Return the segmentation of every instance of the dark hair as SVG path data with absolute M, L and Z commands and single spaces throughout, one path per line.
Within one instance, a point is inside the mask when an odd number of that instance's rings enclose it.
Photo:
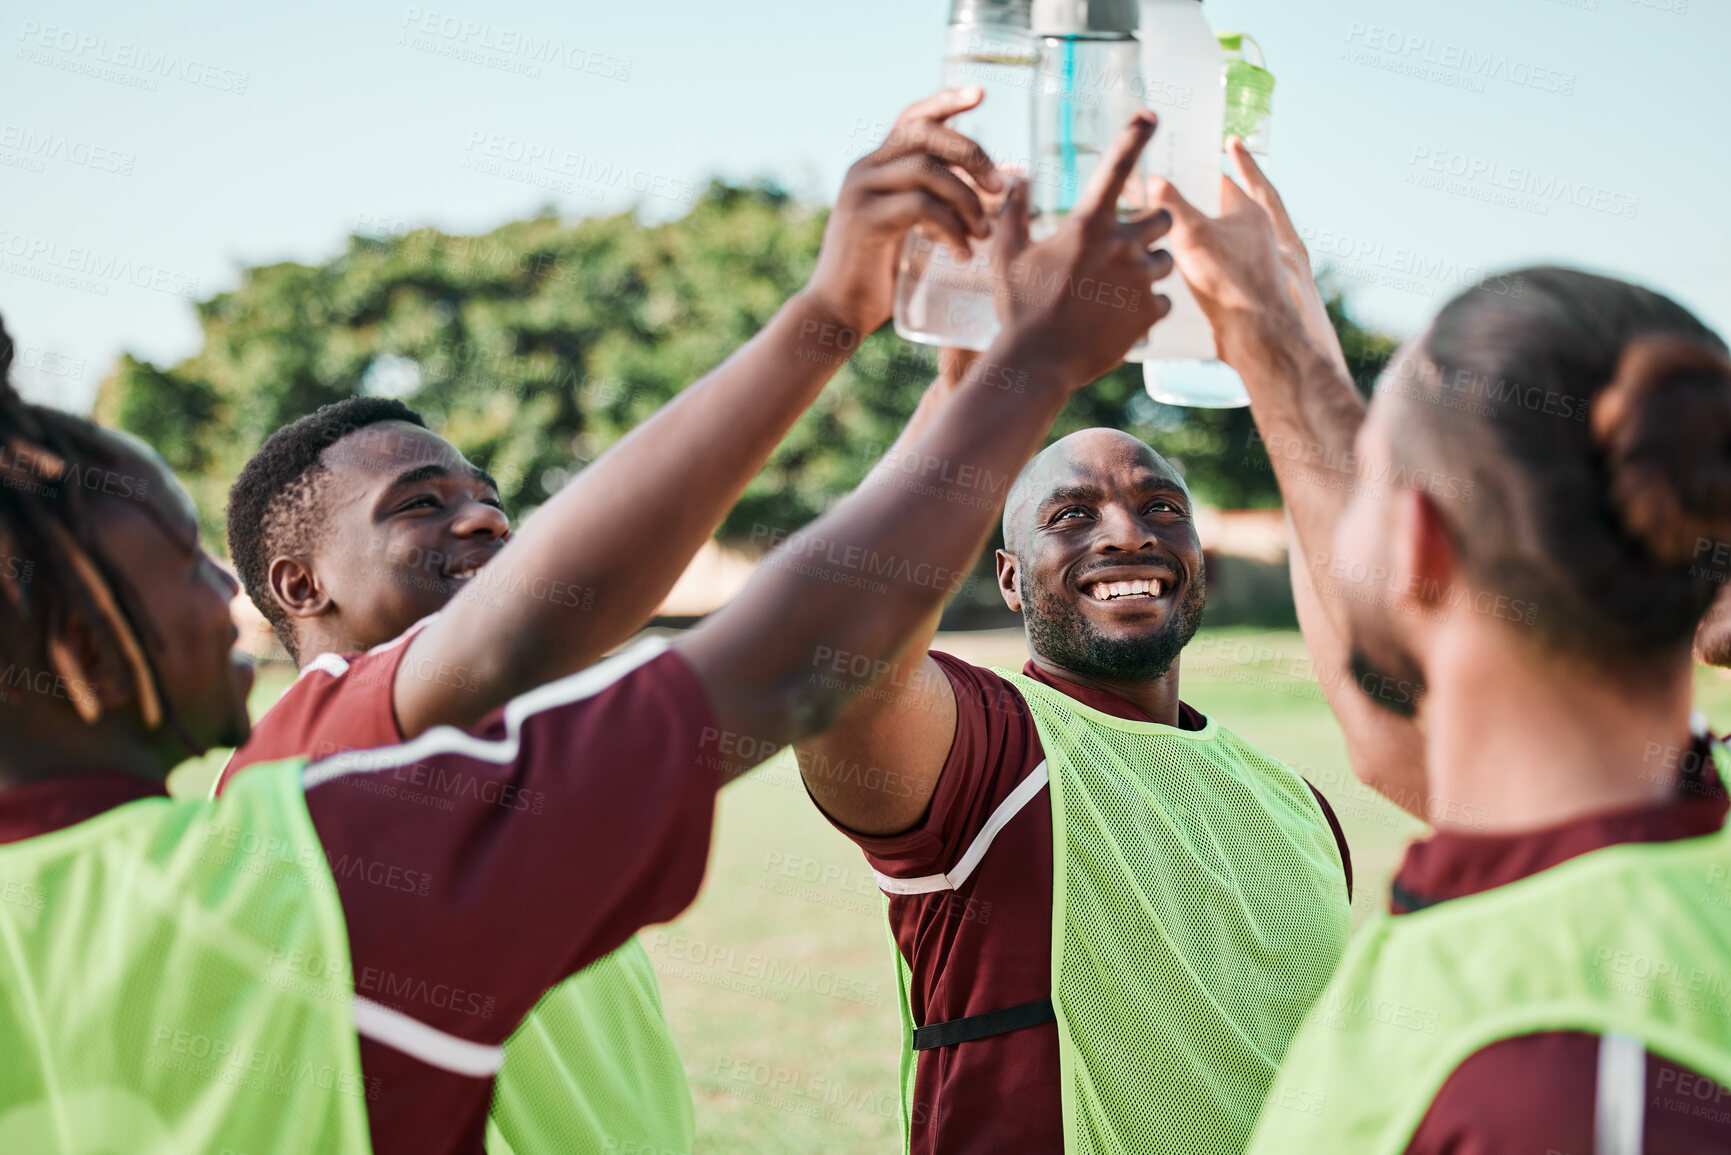
M 321 480 L 327 469 L 322 457 L 325 450 L 351 433 L 385 421 L 400 421 L 426 428 L 421 415 L 396 399 L 355 396 L 325 405 L 274 432 L 246 464 L 230 490 L 227 514 L 227 534 L 230 558 L 251 601 L 267 619 L 291 655 L 299 661 L 292 622 L 269 590 L 268 568 L 272 558 L 308 548 L 320 510 Z
M 1724 342 L 1689 311 L 1661 294 L 1626 282 L 1563 268 L 1540 267 L 1490 279 L 1455 298 L 1438 314 L 1424 344 L 1426 378 L 1403 411 L 1412 426 L 1397 433 L 1397 456 L 1423 455 L 1425 468 L 1471 483 L 1471 502 L 1439 501 L 1467 573 L 1490 589 L 1535 608 L 1534 624 L 1550 643 L 1611 668 L 1686 645 L 1723 578 L 1695 561 L 1705 546 L 1731 540 L 1731 365 Z
M 92 504 L 102 493 L 79 483 L 78 475 L 92 468 L 137 468 L 126 460 L 127 447 L 91 421 L 47 407 L 26 403 L 10 384 L 15 345 L 0 323 L 0 556 L 0 656 L 10 663 L 50 662 L 75 685 L 70 699 L 85 721 L 95 721 L 99 708 L 88 690 L 90 679 L 58 668 L 78 659 L 57 644 L 72 613 L 81 616 L 122 659 L 145 726 L 152 731 L 166 721 L 174 730 L 182 729 L 163 693 L 147 644 L 158 639 L 131 585 L 106 557 L 96 538 Z

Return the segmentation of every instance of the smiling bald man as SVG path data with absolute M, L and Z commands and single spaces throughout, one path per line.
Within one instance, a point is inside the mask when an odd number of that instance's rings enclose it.
M 1192 1155 L 1241 1151 L 1287 1044 L 1345 948 L 1350 921 L 1350 858 L 1338 824 L 1323 798 L 1293 771 L 1179 700 L 1178 656 L 1200 625 L 1206 586 L 1190 492 L 1168 462 L 1131 435 L 1094 428 L 1061 439 L 1028 464 L 1009 491 L 996 570 L 1004 602 L 1023 616 L 1031 658 L 1020 672 L 985 669 L 928 649 L 929 631 L 831 733 L 798 748 L 806 784 L 821 809 L 864 850 L 887 898 L 904 999 L 904 1125 L 912 1153 L 1121 1150 Z

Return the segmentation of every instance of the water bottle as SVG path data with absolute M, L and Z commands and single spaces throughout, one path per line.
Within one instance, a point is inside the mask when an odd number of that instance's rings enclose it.
M 1140 0 L 1141 67 L 1147 104 L 1156 111 L 1161 122 L 1143 157 L 1147 173 L 1169 180 L 1192 205 L 1211 216 L 1218 215 L 1222 140 L 1225 118 L 1224 63 L 1220 44 L 1205 18 L 1201 0 Z M 1211 326 L 1183 280 L 1183 262 L 1158 288 L 1173 302 L 1170 314 L 1153 328 L 1144 362 L 1145 386 L 1153 399 L 1170 404 L 1201 407 L 1237 407 L 1249 402 L 1239 375 L 1218 360 Z
M 1052 234 L 1074 206 L 1106 150 L 1143 103 L 1136 0 L 1033 0 L 1032 21 L 1039 53 L 1035 84 L 1033 141 L 1035 164 L 1031 174 L 1031 235 L 1036 241 Z M 1136 211 L 1146 204 L 1141 180 L 1127 182 L 1119 209 Z M 1139 361 L 1148 344 L 1144 338 L 1126 356 Z
M 943 82 L 946 87 L 979 86 L 985 94 L 980 105 L 950 120 L 952 128 L 976 141 L 998 165 L 1025 171 L 1029 165 L 1032 91 L 1036 53 L 1030 26 L 1030 0 L 952 0 Z M 1001 327 L 993 303 L 991 264 L 993 238 L 972 241 L 973 259 L 965 260 L 940 241 L 915 228 L 905 240 L 895 292 L 894 325 L 899 336 L 921 343 L 985 350 Z M 989 213 L 996 210 L 1003 194 L 987 194 L 975 187 Z
M 1276 79 L 1267 69 L 1259 44 L 1249 34 L 1236 31 L 1221 31 L 1217 33 L 1225 64 L 1225 137 L 1238 136 L 1250 152 L 1265 156 L 1269 151 L 1272 99 Z

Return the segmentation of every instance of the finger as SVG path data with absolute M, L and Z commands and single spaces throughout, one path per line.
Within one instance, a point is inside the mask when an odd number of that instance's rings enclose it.
M 990 235 L 989 218 L 978 194 L 937 158 L 925 153 L 908 156 L 882 167 L 868 179 L 868 187 L 879 193 L 890 194 L 912 188 L 923 188 L 949 205 L 968 223 L 970 232 L 975 236 L 983 238 Z
M 907 144 L 928 152 L 947 165 L 953 165 L 975 179 L 976 184 L 989 192 L 1003 192 L 1004 179 L 985 149 L 949 126 L 927 123 L 907 131 Z
M 1148 208 L 1153 209 L 1162 209 L 1171 214 L 1173 226 L 1181 231 L 1187 231 L 1208 223 L 1208 214 L 1184 199 L 1184 194 L 1178 191 L 1178 186 L 1169 181 L 1156 178 L 1148 182 Z
M 998 263 L 1006 268 L 1009 261 L 1022 253 L 1029 244 L 1030 215 L 1028 182 L 1012 175 L 1008 181 L 1008 191 L 996 219 L 994 252 Z
M 949 205 L 923 189 L 900 192 L 883 197 L 877 202 L 876 213 L 880 219 L 903 231 L 918 225 L 940 238 L 965 261 L 973 259 L 967 223 Z
M 1220 178 L 1221 217 L 1233 216 L 1246 211 L 1265 214 L 1263 209 L 1241 186 L 1230 177 L 1222 174 Z
M 1263 172 L 1242 140 L 1235 136 L 1229 139 L 1228 150 L 1238 176 L 1252 199 L 1256 201 L 1273 221 L 1277 235 L 1291 243 L 1302 243 L 1276 188 Z
M 1150 281 L 1157 281 L 1166 277 L 1172 273 L 1175 267 L 1175 263 L 1171 254 L 1166 249 L 1150 250 L 1145 260 L 1145 265 L 1148 270 Z
M 976 85 L 941 90 L 907 107 L 898 115 L 897 124 L 902 125 L 918 120 L 944 120 L 951 116 L 978 106 L 984 97 L 983 89 Z
M 977 362 L 981 354 L 977 350 L 949 347 L 941 347 L 938 354 L 939 380 L 952 384 L 961 382 L 970 368 Z
M 1173 215 L 1169 210 L 1161 208 L 1149 211 L 1125 221 L 1119 226 L 1126 238 L 1143 248 L 1147 248 L 1169 233 L 1173 224 Z
M 1116 220 L 1116 208 L 1127 180 L 1135 169 L 1145 146 L 1155 130 L 1157 119 L 1152 111 L 1144 109 L 1137 112 L 1103 155 L 1090 180 L 1075 204 L 1072 215 L 1077 217 Z

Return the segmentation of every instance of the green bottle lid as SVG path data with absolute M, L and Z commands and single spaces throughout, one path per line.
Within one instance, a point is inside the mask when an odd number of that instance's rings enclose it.
M 1221 31 L 1216 33 L 1225 61 L 1225 86 L 1226 108 L 1224 136 L 1239 136 L 1254 151 L 1265 151 L 1268 127 L 1272 114 L 1272 96 L 1275 85 L 1274 75 L 1263 67 L 1263 55 L 1255 39 L 1240 31 Z

